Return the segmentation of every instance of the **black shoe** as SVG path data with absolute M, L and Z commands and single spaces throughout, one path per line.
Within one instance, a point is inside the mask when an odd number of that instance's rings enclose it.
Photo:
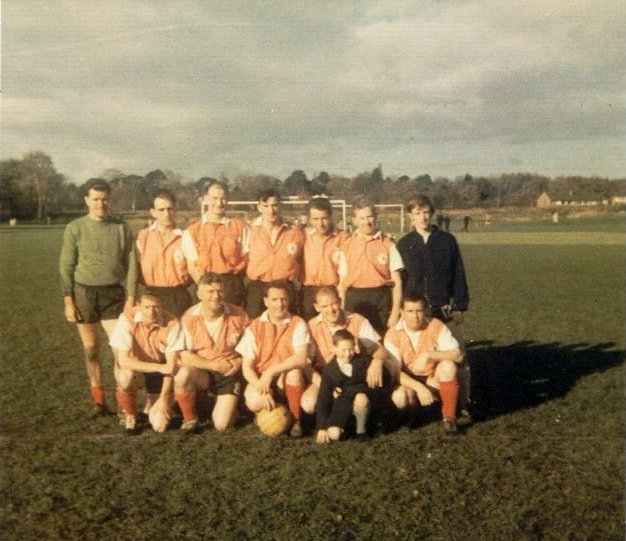
M 136 435 L 140 432 L 138 422 L 136 416 L 129 415 L 127 414 L 125 419 L 124 430 L 125 433 L 130 436 Z
M 99 417 L 104 417 L 109 416 L 114 414 L 110 411 L 106 404 L 95 404 L 92 411 L 90 415 L 90 419 L 95 419 Z
M 182 436 L 188 436 L 198 434 L 200 430 L 200 426 L 197 419 L 191 419 L 193 420 L 183 421 L 179 431 Z
M 303 437 L 303 431 L 302 426 L 300 421 L 295 421 L 291 428 L 289 432 L 289 436 L 292 438 L 299 438 Z
M 365 433 L 358 433 L 356 434 L 356 438 L 358 442 L 366 442 L 371 439 L 367 432 L 363 432 Z
M 459 432 L 457 424 L 456 419 L 452 418 L 448 419 L 444 419 L 442 422 L 443 429 L 445 434 L 450 435 L 457 435 Z
M 457 425 L 460 426 L 468 426 L 472 424 L 473 424 L 474 420 L 469 410 L 467 409 L 463 409 L 461 410 L 460 410 L 457 416 Z
M 137 416 L 137 424 L 140 426 L 145 427 L 149 427 L 150 423 L 148 414 L 144 412 L 140 412 Z

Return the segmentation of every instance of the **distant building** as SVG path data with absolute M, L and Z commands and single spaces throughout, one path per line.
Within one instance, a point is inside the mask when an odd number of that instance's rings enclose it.
M 600 206 L 613 204 L 609 197 L 601 194 L 589 193 L 573 193 L 572 191 L 564 193 L 549 193 L 545 191 L 537 198 L 537 207 L 542 208 L 547 208 L 571 206 Z

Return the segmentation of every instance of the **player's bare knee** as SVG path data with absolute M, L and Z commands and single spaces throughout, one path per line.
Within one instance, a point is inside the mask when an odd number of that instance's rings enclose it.
M 327 429 L 327 432 L 330 439 L 334 441 L 338 441 L 341 437 L 341 429 L 338 427 L 332 426 Z
M 134 379 L 134 374 L 132 370 L 120 369 L 116 371 L 115 377 L 117 385 L 119 389 L 126 392 L 131 391 L 133 387 Z
M 192 391 L 191 378 L 191 371 L 188 367 L 184 366 L 178 369 L 178 371 L 174 378 L 175 392 L 188 392 Z
M 369 400 L 366 394 L 362 393 L 358 393 L 354 399 L 353 405 L 353 409 L 354 413 L 367 411 L 369 408 Z
M 396 408 L 400 409 L 404 409 L 409 407 L 409 402 L 407 394 L 402 387 L 398 387 L 397 389 L 392 392 L 391 398 Z
M 440 381 L 451 381 L 456 378 L 457 370 L 456 364 L 452 361 L 442 361 L 437 365 L 436 376 Z
M 293 369 L 286 373 L 285 382 L 287 385 L 300 386 L 304 385 L 305 381 L 304 376 L 302 370 L 298 369 Z

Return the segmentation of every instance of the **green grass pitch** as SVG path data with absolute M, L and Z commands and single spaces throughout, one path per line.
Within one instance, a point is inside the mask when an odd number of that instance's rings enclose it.
M 132 439 L 120 433 L 115 418 L 87 421 L 89 399 L 77 332 L 63 320 L 57 264 L 62 229 L 0 230 L 1 451 L 2 455 L 1 518 L 3 540 L 57 539 L 340 540 L 402 539 L 407 540 L 620 540 L 624 538 L 624 237 L 621 230 L 597 231 L 586 225 L 581 232 L 527 226 L 518 230 L 459 234 L 473 297 L 464 330 L 473 370 L 474 395 L 487 417 L 458 438 L 445 438 L 437 423 L 397 431 L 364 444 L 351 441 L 320 447 L 311 440 L 267 439 L 250 424 L 220 436 L 209 430 L 196 437 L 181 439 L 175 431 L 159 436 L 148 432 Z M 111 356 L 105 362 L 107 392 L 112 402 Z

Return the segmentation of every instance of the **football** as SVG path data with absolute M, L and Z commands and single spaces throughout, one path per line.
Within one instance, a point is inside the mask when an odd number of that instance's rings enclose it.
M 277 405 L 274 409 L 270 410 L 263 409 L 257 413 L 256 420 L 258 426 L 261 432 L 266 435 L 272 437 L 276 437 L 285 434 L 289 429 L 292 422 L 291 415 L 288 409 L 282 405 Z

